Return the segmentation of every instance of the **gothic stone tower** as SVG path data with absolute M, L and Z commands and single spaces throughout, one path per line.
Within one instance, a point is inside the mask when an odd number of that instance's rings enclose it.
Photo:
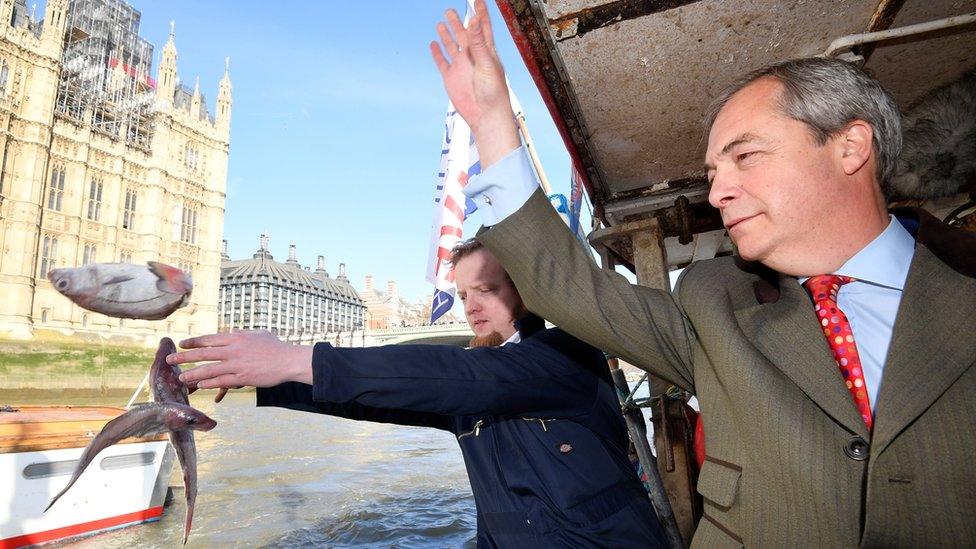
M 151 77 L 152 45 L 137 35 L 140 13 L 121 0 L 48 0 L 42 22 L 33 21 L 14 0 L 0 0 L 0 338 L 59 337 L 109 339 L 154 345 L 161 335 L 214 332 L 217 328 L 217 308 L 232 99 L 228 66 L 218 86 L 215 117 L 210 115 L 198 86 L 194 92 L 178 84 L 176 41 L 172 29 L 155 80 Z M 81 309 L 54 291 L 44 276 L 50 268 L 114 261 L 141 263 L 152 260 L 176 265 L 190 272 L 195 283 L 190 305 L 163 321 L 120 321 Z

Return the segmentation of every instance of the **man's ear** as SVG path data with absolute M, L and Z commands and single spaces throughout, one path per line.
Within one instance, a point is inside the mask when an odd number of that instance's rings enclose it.
M 851 175 L 864 168 L 873 153 L 873 127 L 868 123 L 861 120 L 853 120 L 837 136 L 837 142 L 841 156 L 840 161 L 842 167 L 847 175 Z

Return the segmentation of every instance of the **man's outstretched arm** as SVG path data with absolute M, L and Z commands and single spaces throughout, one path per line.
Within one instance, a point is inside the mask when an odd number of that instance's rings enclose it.
M 187 349 L 166 358 L 171 365 L 204 361 L 210 363 L 183 372 L 180 379 L 203 388 L 247 386 L 269 387 L 293 380 L 311 385 L 313 402 L 354 403 L 366 406 L 449 416 L 475 414 L 540 414 L 546 417 L 570 417 L 584 413 L 594 404 L 598 379 L 582 362 L 584 351 L 567 351 L 584 345 L 565 336 L 558 343 L 540 335 L 518 344 L 467 350 L 451 346 L 403 345 L 369 348 L 336 348 L 322 342 L 313 348 L 285 345 L 268 332 L 241 332 L 192 338 L 180 344 Z
M 406 411 L 401 409 L 366 406 L 355 402 L 346 402 L 340 403 L 317 401 L 313 398 L 313 386 L 296 382 L 287 382 L 272 387 L 256 389 L 256 403 L 258 407 L 269 406 L 322 414 L 362 421 L 436 428 L 451 431 L 454 423 L 452 416 L 431 413 Z
M 588 251 L 581 246 L 541 191 L 536 191 L 519 210 L 478 237 L 505 268 L 518 289 L 526 307 L 582 340 L 694 393 L 693 348 L 695 335 L 672 293 L 632 284 L 618 273 L 598 268 Z
M 472 128 L 482 161 L 482 173 L 471 180 L 464 193 L 477 202 L 485 225 L 494 227 L 480 238 L 510 274 L 529 308 L 577 337 L 621 357 L 687 389 L 694 389 L 691 361 L 692 330 L 669 293 L 631 285 L 618 274 L 599 269 L 577 243 L 539 191 L 533 195 L 535 179 L 520 143 L 509 100 L 503 69 L 495 51 L 488 11 L 483 0 L 475 1 L 476 13 L 465 30 L 455 12 L 447 11 L 446 22 L 437 26 L 442 45 L 431 43 L 431 50 L 451 101 Z M 498 206 L 504 201 L 492 198 L 503 195 L 505 206 Z
M 179 346 L 185 350 L 166 357 L 169 364 L 191 364 L 204 361 L 209 364 L 184 371 L 180 378 L 190 385 L 201 389 L 252 386 L 257 388 L 257 406 L 273 406 L 358 420 L 428 427 L 451 430 L 452 418 L 440 414 L 411 411 L 388 407 L 370 406 L 351 401 L 343 402 L 316 401 L 313 396 L 313 347 L 288 345 L 267 331 L 243 331 L 199 336 L 182 341 Z

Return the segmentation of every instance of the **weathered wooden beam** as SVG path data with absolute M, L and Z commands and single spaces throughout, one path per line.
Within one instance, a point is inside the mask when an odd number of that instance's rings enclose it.
M 641 457 L 640 444 L 647 445 L 646 454 L 650 453 L 643 417 L 638 413 L 639 420 L 631 414 L 624 415 L 650 484 L 655 508 L 669 535 L 669 543 L 676 548 L 689 544 L 696 525 L 692 473 L 688 457 L 690 450 L 684 429 L 669 428 L 672 424 L 668 415 L 658 413 L 660 429 L 655 428 L 655 446 L 658 456 L 665 458 L 652 461 L 647 455 Z M 633 262 L 638 284 L 670 292 L 668 264 L 663 232 L 657 217 L 623 223 L 594 231 L 588 239 L 604 259 L 604 268 L 610 267 L 611 247 L 619 246 L 622 240 L 628 241 L 633 254 Z M 650 396 L 661 396 L 668 390 L 670 384 L 652 375 L 648 379 Z M 662 397 L 662 409 L 667 410 L 675 406 Z M 649 474 L 654 466 L 658 475 Z M 669 504 L 663 509 L 665 499 Z M 640 425 L 632 425 L 639 421 Z

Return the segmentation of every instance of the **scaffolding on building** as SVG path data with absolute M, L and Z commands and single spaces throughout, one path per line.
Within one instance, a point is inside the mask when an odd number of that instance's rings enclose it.
M 127 144 L 148 151 L 153 133 L 156 83 L 152 76 L 153 45 L 138 35 L 141 13 L 122 0 L 70 0 L 56 107 L 56 113 L 80 123 L 89 124 L 96 131 L 115 139 L 124 139 Z

